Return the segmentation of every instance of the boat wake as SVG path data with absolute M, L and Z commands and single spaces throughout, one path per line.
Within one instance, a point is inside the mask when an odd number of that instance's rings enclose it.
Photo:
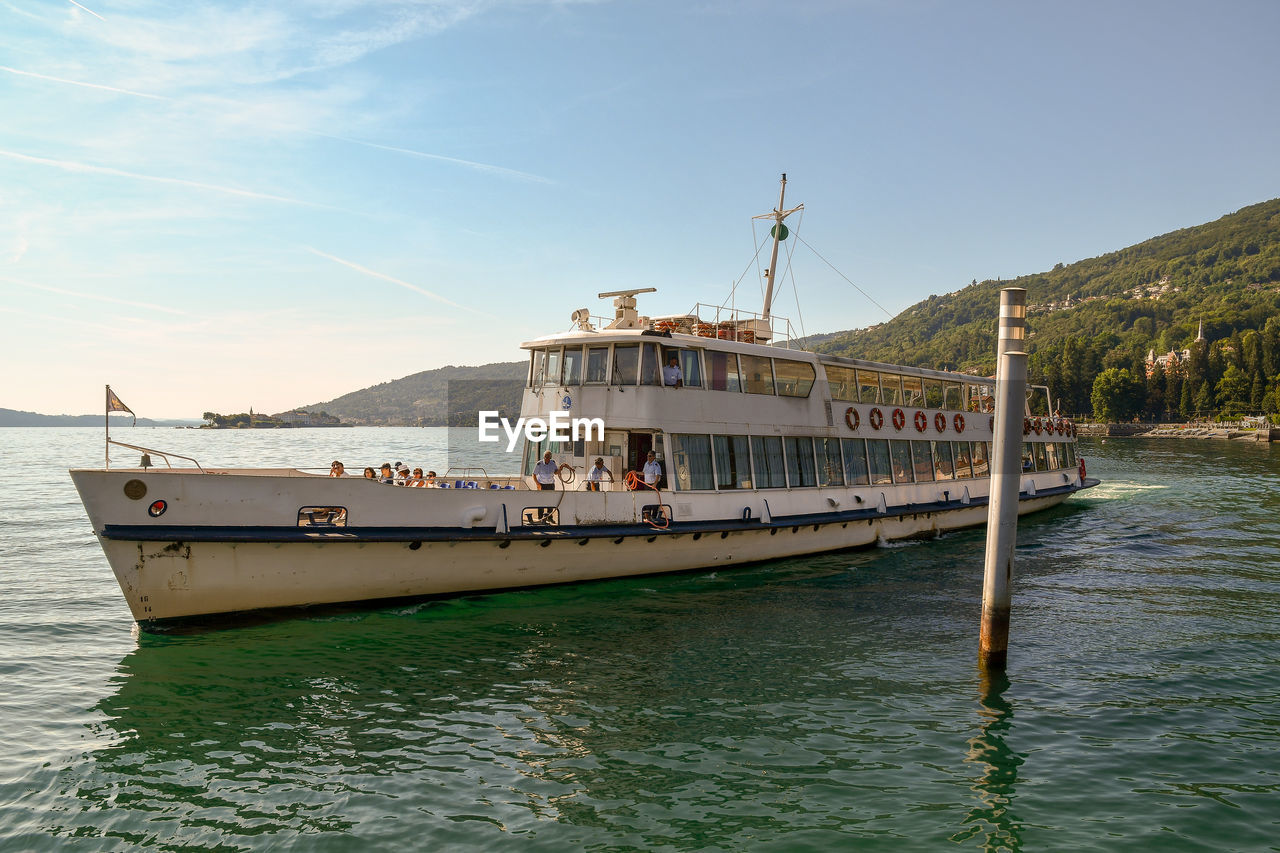
M 1096 487 L 1076 496 L 1075 500 L 1082 501 L 1093 501 L 1121 499 L 1129 496 L 1146 492 L 1167 490 L 1170 486 L 1163 484 L 1148 484 L 1132 482 L 1123 482 L 1107 481 Z

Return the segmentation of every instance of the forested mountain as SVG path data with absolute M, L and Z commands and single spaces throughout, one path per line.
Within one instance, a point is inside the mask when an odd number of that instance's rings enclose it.
M 993 374 L 999 290 L 1017 285 L 1028 289 L 1030 376 L 1034 384 L 1047 384 L 1064 412 L 1089 413 L 1095 378 L 1109 369 L 1119 372 L 1124 399 L 1113 415 L 1159 418 L 1218 412 L 1280 411 L 1280 203 L 1279 199 L 1244 208 L 1213 222 L 1176 231 L 1115 252 L 1010 281 L 975 282 L 954 294 L 929 297 L 888 322 L 866 329 L 839 333 L 811 342 L 816 351 L 911 365 L 955 368 L 983 375 Z M 1148 354 L 1161 355 L 1174 351 L 1176 357 L 1147 373 Z M 1202 323 L 1204 340 L 1196 341 Z
M 485 364 L 481 366 L 449 366 L 426 371 L 343 395 L 333 400 L 299 408 L 310 411 L 323 410 L 342 419 L 346 423 L 384 425 L 436 426 L 446 425 L 449 412 L 470 411 L 473 424 L 476 410 L 485 409 L 499 410 L 513 418 L 519 411 L 521 390 L 527 378 L 528 361 Z M 454 399 L 450 399 L 451 388 Z
M 810 336 L 805 345 L 816 351 L 899 364 L 951 368 L 986 376 L 994 372 L 999 290 L 1010 285 L 1028 289 L 1030 380 L 1048 386 L 1063 413 L 1091 415 L 1096 398 L 1107 417 L 1167 419 L 1207 414 L 1280 411 L 1280 203 L 1278 199 L 1245 208 L 1213 222 L 1176 231 L 1115 252 L 1008 281 L 983 281 L 946 296 L 932 296 L 887 322 L 865 329 Z M 302 408 L 327 411 L 350 423 L 442 425 L 453 412 L 486 408 L 516 411 L 527 365 L 526 361 L 430 370 Z M 1148 371 L 1148 356 L 1169 355 L 1174 354 Z M 450 380 L 455 380 L 453 406 L 446 401 Z
M 79 426 L 102 427 L 104 415 L 100 413 L 89 415 L 49 415 L 32 412 L 0 408 L 0 427 L 26 427 Z M 185 419 L 160 420 L 144 418 L 137 418 L 136 427 L 191 426 L 199 424 L 199 420 Z M 134 425 L 132 419 L 118 415 L 112 418 L 111 427 L 129 428 Z

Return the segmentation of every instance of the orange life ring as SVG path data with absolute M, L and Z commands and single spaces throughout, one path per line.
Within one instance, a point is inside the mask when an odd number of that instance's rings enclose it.
M 962 413 L 956 413 L 953 418 L 953 424 L 954 428 L 957 433 L 963 433 L 965 426 L 965 419 Z
M 860 425 L 860 413 L 852 407 L 847 407 L 845 415 L 846 425 L 852 430 L 857 430 Z
M 1032 428 L 1036 435 L 1042 435 L 1042 426 L 1040 418 L 1033 418 L 1032 421 Z
M 940 412 L 935 414 L 934 421 L 935 428 L 937 432 L 941 433 L 945 431 L 947 423 L 946 416 Z
M 881 411 L 878 407 L 873 407 L 869 413 L 869 423 L 874 430 L 880 430 L 883 425 L 883 415 Z
M 1086 468 L 1085 461 L 1083 457 L 1079 458 L 1079 468 L 1080 480 L 1083 482 L 1086 476 Z
M 1024 417 L 1024 425 L 1023 430 L 1024 436 L 1029 435 L 1031 430 L 1031 422 L 1029 418 Z
M 917 410 L 913 418 L 913 422 L 915 427 L 918 432 L 925 432 L 928 426 L 928 419 L 924 412 Z
M 905 415 L 901 408 L 895 408 L 892 414 L 892 422 L 895 429 L 900 431 L 905 425 Z

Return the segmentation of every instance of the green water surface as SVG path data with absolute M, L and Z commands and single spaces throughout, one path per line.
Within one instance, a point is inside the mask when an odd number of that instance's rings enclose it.
M 6 430 L 0 480 L 6 518 L 0 560 L 0 720 L 0 849 L 5 850 L 897 850 L 1275 850 L 1280 836 L 1280 525 L 1277 450 L 1218 442 L 1082 441 L 1090 470 L 1104 485 L 1020 526 L 1008 675 L 986 678 L 976 667 L 983 542 L 982 532 L 750 567 L 487 595 L 382 608 L 331 608 L 211 630 L 148 634 L 136 632 L 64 471 L 17 476 L 18 460 L 53 441 L 58 459 L 92 461 L 101 448 L 88 430 Z M 293 435 L 212 438 L 215 464 L 277 464 L 273 456 L 330 459 L 321 437 Z M 411 451 L 426 431 L 360 430 L 344 438 L 353 457 Z

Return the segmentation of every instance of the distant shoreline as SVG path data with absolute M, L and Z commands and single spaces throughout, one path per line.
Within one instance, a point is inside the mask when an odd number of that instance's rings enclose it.
M 347 423 L 325 424 L 303 424 L 275 423 L 255 424 L 250 426 L 236 425 L 211 425 L 201 422 L 200 426 L 192 427 L 199 429 L 224 430 L 248 430 L 271 429 L 318 429 L 341 428 L 351 428 L 356 425 Z
M 1223 440 L 1266 443 L 1280 441 L 1280 429 L 1270 428 L 1246 428 L 1209 425 L 1179 424 L 1077 424 L 1077 431 L 1081 437 L 1178 439 L 1193 440 Z

